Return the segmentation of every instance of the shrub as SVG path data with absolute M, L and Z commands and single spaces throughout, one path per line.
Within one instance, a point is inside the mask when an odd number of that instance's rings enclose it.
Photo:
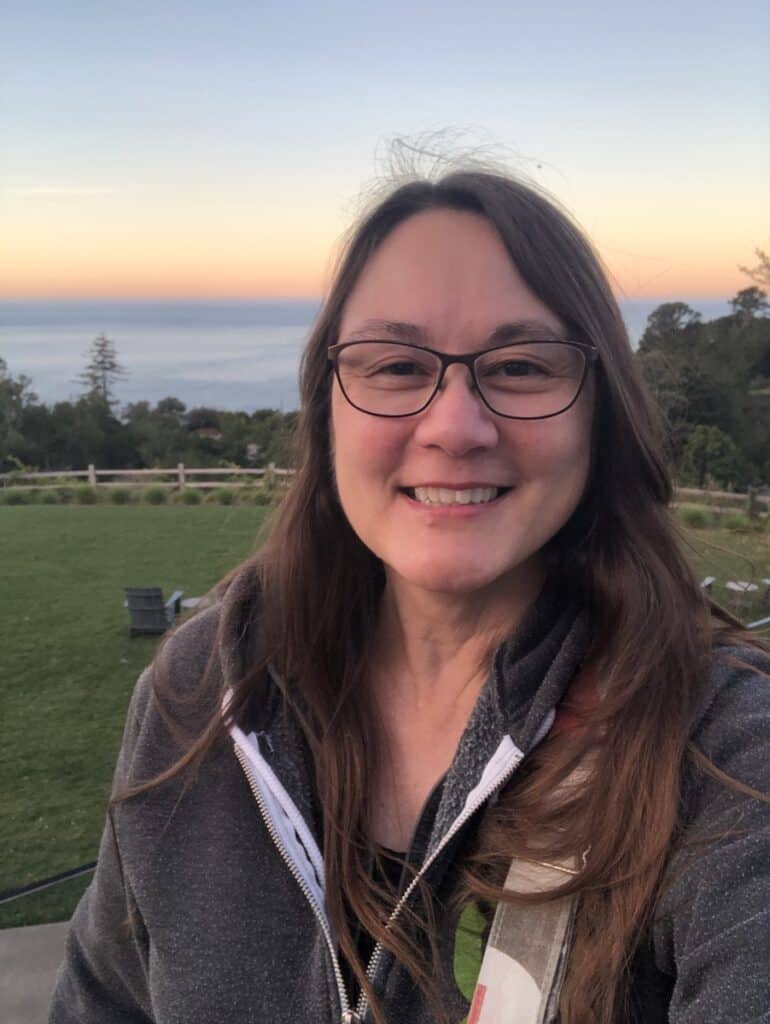
M 42 504 L 49 505 L 54 505 L 59 503 L 59 499 L 55 490 L 46 488 L 40 491 L 38 499 Z
M 209 493 L 206 498 L 206 503 L 217 503 L 223 505 L 230 505 L 234 504 L 237 496 L 235 489 L 231 488 L 217 488 Z
M 166 503 L 168 498 L 168 493 L 165 488 L 158 486 L 149 486 L 144 490 L 143 495 L 144 501 L 152 505 L 158 505 Z
M 752 522 L 746 515 L 734 514 L 724 516 L 721 525 L 726 529 L 738 532 L 746 532 L 752 529 Z
M 175 493 L 175 499 L 179 502 L 185 505 L 197 505 L 201 504 L 202 498 L 201 491 L 194 489 L 186 488 L 183 490 Z
M 130 503 L 133 499 L 133 493 L 130 488 L 120 486 L 110 488 L 109 493 L 109 499 L 111 503 L 118 505 L 125 505 Z
M 684 507 L 678 510 L 678 515 L 680 519 L 686 526 L 696 529 L 705 529 L 709 524 L 709 516 L 707 510 L 703 508 L 693 507 Z
M 75 494 L 75 488 L 68 485 L 63 485 L 56 488 L 58 503 L 65 504 L 69 504 L 74 500 Z
M 258 506 L 270 506 L 276 504 L 278 500 L 278 496 L 272 488 L 259 487 L 253 493 L 253 503 Z
M 5 505 L 22 505 L 31 504 L 29 492 L 19 488 L 11 487 L 3 490 L 0 494 L 0 498 Z
M 77 504 L 86 505 L 92 505 L 98 503 L 99 497 L 96 488 L 88 485 L 81 485 L 75 488 L 74 494 L 75 500 Z

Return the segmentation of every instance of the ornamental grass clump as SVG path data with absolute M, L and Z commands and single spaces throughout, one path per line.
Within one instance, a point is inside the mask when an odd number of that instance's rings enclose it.
M 17 506 L 20 505 L 26 505 L 31 503 L 29 492 L 19 488 L 12 487 L 0 491 L 0 502 L 5 505 Z
M 121 486 L 111 488 L 109 492 L 109 499 L 112 504 L 119 505 L 125 505 L 131 503 L 133 499 L 133 493 L 130 488 Z
M 710 517 L 708 512 L 705 508 L 695 507 L 683 507 L 678 510 L 678 518 L 687 526 L 693 529 L 706 529 L 710 524 Z
M 57 500 L 59 504 L 69 504 L 73 502 L 75 498 L 75 488 L 70 485 L 61 485 L 56 488 Z
M 176 504 L 181 504 L 190 506 L 195 505 L 200 505 L 203 499 L 200 491 L 196 489 L 186 488 L 182 490 L 174 492 L 171 500 Z
M 266 507 L 278 504 L 279 496 L 274 488 L 262 486 L 254 490 L 252 499 L 254 505 Z
M 736 532 L 748 532 L 752 530 L 753 526 L 752 522 L 747 515 L 734 514 L 730 514 L 723 517 L 721 521 L 721 526 L 726 529 Z
M 239 505 L 253 505 L 255 496 L 255 488 L 250 486 L 246 486 L 238 488 L 235 503 Z
M 206 498 L 206 503 L 214 503 L 228 506 L 234 504 L 236 499 L 236 492 L 234 488 L 226 488 L 222 487 L 211 491 Z
M 95 505 L 99 500 L 99 496 L 95 487 L 88 485 L 80 485 L 74 489 L 74 498 L 76 503 L 82 505 Z
M 167 503 L 168 497 L 168 493 L 165 488 L 158 486 L 152 486 L 145 488 L 143 494 L 143 501 L 152 505 L 159 505 Z

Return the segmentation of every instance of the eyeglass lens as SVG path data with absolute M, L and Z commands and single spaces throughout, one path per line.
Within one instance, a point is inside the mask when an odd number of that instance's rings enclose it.
M 498 414 L 520 418 L 539 418 L 557 414 L 573 403 L 584 377 L 586 357 L 579 347 L 561 342 L 540 341 L 515 344 L 483 353 L 475 361 L 476 379 L 484 400 Z M 340 384 L 350 402 L 363 411 L 381 415 L 410 415 L 423 409 L 434 395 L 441 372 L 441 360 L 432 353 L 416 347 L 377 341 L 367 341 L 349 345 L 340 350 L 337 361 Z

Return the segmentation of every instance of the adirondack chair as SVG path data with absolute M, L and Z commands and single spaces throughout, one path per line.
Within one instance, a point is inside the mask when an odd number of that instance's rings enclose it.
M 746 628 L 750 630 L 761 629 L 770 629 L 770 616 L 768 616 L 747 624 Z
M 176 590 L 168 600 L 164 602 L 161 587 L 126 587 L 124 606 L 128 609 L 130 617 L 130 633 L 132 637 L 141 634 L 162 634 L 171 627 L 181 608 L 182 590 Z
M 752 595 L 756 593 L 759 589 L 758 585 L 749 581 L 745 581 L 741 580 L 737 581 L 730 580 L 726 582 L 725 587 L 736 595 L 734 601 L 739 614 L 747 610 L 753 600 Z
M 765 616 L 757 620 L 747 624 L 747 629 L 752 630 L 758 629 L 763 630 L 770 630 L 770 616 Z M 760 600 L 761 605 L 765 607 L 770 607 L 770 578 L 762 578 L 760 582 L 765 587 Z

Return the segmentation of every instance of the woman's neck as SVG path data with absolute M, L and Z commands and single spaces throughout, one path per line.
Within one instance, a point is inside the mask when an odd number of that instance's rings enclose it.
M 486 662 L 490 651 L 515 629 L 542 589 L 545 573 L 539 561 L 517 570 L 516 579 L 502 578 L 483 591 L 469 594 L 439 594 L 414 587 L 402 578 L 389 573 L 382 602 L 373 660 L 380 683 L 392 695 L 394 687 L 418 706 L 451 700 L 465 690 L 471 681 L 481 675 L 480 686 L 486 673 Z
M 383 599 L 376 645 L 371 655 L 368 680 L 380 732 L 379 756 L 371 765 L 372 839 L 391 849 L 406 850 L 429 793 L 448 769 L 486 677 L 490 650 L 514 629 L 541 590 L 544 574 L 534 567 L 524 580 L 520 572 L 516 586 L 499 586 L 492 592 L 461 597 L 427 593 L 408 586 L 403 580 L 389 578 Z

